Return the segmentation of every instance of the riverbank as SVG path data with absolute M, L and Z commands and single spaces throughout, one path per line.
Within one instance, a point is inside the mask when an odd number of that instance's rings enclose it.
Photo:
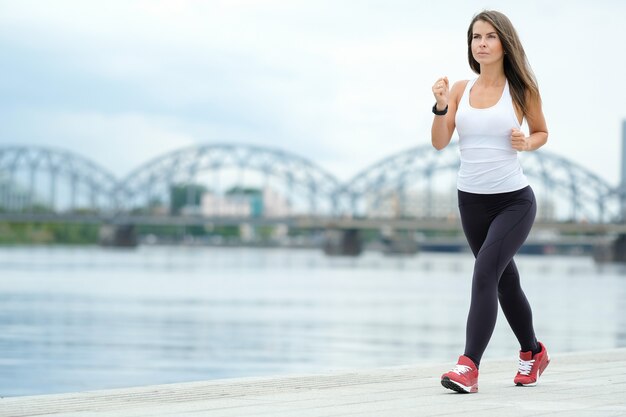
M 439 377 L 451 364 L 407 366 L 309 375 L 231 379 L 65 394 L 7 398 L 0 399 L 0 417 L 68 416 L 203 416 L 237 417 L 280 416 L 290 417 L 355 416 L 397 417 L 410 416 L 497 416 L 622 416 L 626 414 L 626 349 L 611 350 L 561 354 L 553 352 L 552 361 L 538 386 L 525 388 L 513 386 L 512 381 L 516 368 L 515 358 L 504 360 L 487 360 L 482 365 L 478 394 L 462 395 L 443 389 L 439 383 Z

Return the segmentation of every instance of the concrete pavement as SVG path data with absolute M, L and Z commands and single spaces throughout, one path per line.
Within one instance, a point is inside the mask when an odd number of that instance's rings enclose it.
M 449 363 L 382 368 L 320 374 L 220 380 L 52 395 L 4 398 L 0 399 L 0 417 L 55 416 L 82 417 L 122 416 L 126 417 L 155 416 L 284 417 L 327 417 L 370 416 L 374 417 L 443 416 L 596 416 L 601 417 L 626 416 L 626 348 L 604 351 L 562 354 L 552 352 L 550 365 L 537 387 L 515 387 L 512 382 L 517 366 L 516 359 L 483 361 L 477 394 L 458 394 L 443 388 L 439 382 L 439 376 L 453 366 L 454 358 Z

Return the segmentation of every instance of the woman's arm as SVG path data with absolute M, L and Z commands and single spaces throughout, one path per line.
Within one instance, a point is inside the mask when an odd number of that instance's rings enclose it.
M 449 83 L 447 77 L 442 77 L 433 86 L 432 90 L 436 100 L 437 110 L 443 110 L 447 104 L 448 110 L 446 115 L 439 116 L 435 115 L 433 121 L 431 132 L 431 137 L 432 145 L 438 150 L 445 148 L 450 142 L 453 133 L 455 128 L 455 117 L 459 101 L 466 84 L 468 80 L 456 82 L 449 92 Z
M 527 113 L 525 115 L 529 129 L 529 135 L 527 138 L 522 131 L 515 129 L 512 130 L 511 141 L 513 148 L 519 151 L 532 151 L 540 148 L 547 142 L 548 136 L 548 129 L 542 109 L 541 99 L 538 97 L 533 100 L 528 99 Z

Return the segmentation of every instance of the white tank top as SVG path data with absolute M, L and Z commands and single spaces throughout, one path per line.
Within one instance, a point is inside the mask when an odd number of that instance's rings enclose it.
M 491 194 L 515 191 L 527 186 L 528 182 L 518 159 L 518 152 L 512 148 L 510 139 L 512 128 L 520 129 L 520 125 L 515 112 L 507 81 L 500 99 L 494 106 L 483 109 L 471 108 L 469 97 L 469 93 L 476 80 L 475 78 L 467 83 L 456 113 L 455 122 L 459 137 L 460 155 L 461 162 L 457 180 L 457 186 L 459 190 L 472 193 L 483 194 Z

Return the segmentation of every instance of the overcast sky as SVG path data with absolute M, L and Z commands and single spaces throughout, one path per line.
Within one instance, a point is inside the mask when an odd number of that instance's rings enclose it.
M 626 0 L 431 1 L 401 0 L 225 0 L 221 1 L 147 0 L 54 0 L 0 0 L 0 144 L 39 144 L 65 148 L 92 159 L 120 177 L 145 162 L 168 151 L 195 144 L 242 143 L 271 146 L 303 156 L 344 180 L 384 157 L 412 147 L 429 144 L 433 98 L 430 89 L 437 76 L 447 75 L 452 81 L 474 77 L 466 60 L 466 31 L 473 14 L 490 7 L 506 13 L 517 28 L 539 82 L 550 134 L 546 149 L 575 161 L 615 185 L 619 182 L 622 120 L 626 117 Z

